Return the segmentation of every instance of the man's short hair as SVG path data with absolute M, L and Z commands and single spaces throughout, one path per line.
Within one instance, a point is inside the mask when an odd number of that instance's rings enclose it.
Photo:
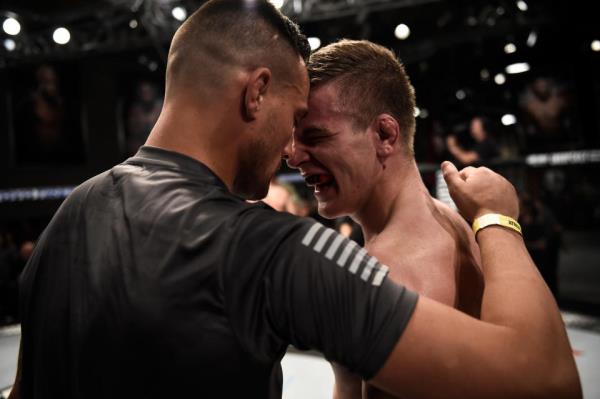
M 339 104 L 343 110 L 348 111 L 354 120 L 355 126 L 360 129 L 365 129 L 378 114 L 387 113 L 393 116 L 399 122 L 402 143 L 406 148 L 406 155 L 414 155 L 413 147 L 415 128 L 415 95 L 413 87 L 403 65 L 398 59 L 393 52 L 384 47 L 368 41 L 341 40 L 320 49 L 311 55 L 308 66 L 311 88 L 330 82 L 335 82 L 339 91 Z
M 297 25 L 284 15 L 267 0 L 210 0 L 189 17 L 176 33 L 171 44 L 167 69 L 167 82 L 184 78 L 189 83 L 199 82 L 203 85 L 219 85 L 228 69 L 232 67 L 256 68 L 262 66 L 269 67 L 275 76 L 280 75 L 285 78 L 293 73 L 293 63 L 298 61 L 298 55 L 307 63 L 310 52 L 310 47 L 306 38 L 300 31 Z

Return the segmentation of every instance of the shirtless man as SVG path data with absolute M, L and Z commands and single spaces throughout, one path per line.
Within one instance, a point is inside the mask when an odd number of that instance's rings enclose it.
M 470 228 L 458 213 L 431 197 L 420 176 L 413 153 L 415 95 L 413 89 L 402 65 L 390 51 L 371 42 L 343 40 L 323 48 L 312 55 L 308 66 L 311 82 L 308 113 L 296 131 L 288 162 L 289 166 L 299 168 L 308 185 L 314 187 L 319 213 L 328 218 L 349 215 L 362 226 L 366 249 L 390 268 L 390 277 L 421 294 L 458 309 L 474 317 L 479 317 L 483 287 L 480 269 L 480 252 Z M 384 393 L 339 366 L 334 364 L 336 382 L 335 397 L 341 399 L 360 397 L 385 397 Z

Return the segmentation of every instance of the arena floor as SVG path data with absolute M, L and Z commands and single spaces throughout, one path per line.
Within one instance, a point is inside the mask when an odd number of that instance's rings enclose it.
M 282 364 L 284 373 L 283 388 L 283 399 L 330 399 L 333 385 L 333 374 L 328 363 L 316 353 L 308 352 L 301 352 L 291 349 L 283 359 Z M 583 386 L 584 399 L 600 399 L 600 382 L 598 378 L 600 367 L 600 320 L 593 318 L 572 313 L 564 312 L 563 317 L 567 327 Z M 7 397 L 11 385 L 14 378 L 20 333 L 18 325 L 0 330 L 0 399 Z

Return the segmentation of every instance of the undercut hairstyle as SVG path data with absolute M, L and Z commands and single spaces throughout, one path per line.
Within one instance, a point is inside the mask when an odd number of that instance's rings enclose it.
M 262 66 L 270 68 L 274 77 L 290 78 L 300 57 L 307 63 L 310 53 L 310 47 L 306 38 L 295 23 L 285 16 L 267 0 L 210 0 L 189 17 L 175 34 L 170 47 L 167 68 L 167 92 L 170 84 L 176 85 L 181 83 L 187 86 L 192 85 L 200 90 L 227 85 L 227 72 L 240 67 L 250 70 Z
M 388 113 L 396 119 L 400 127 L 400 138 L 408 156 L 414 157 L 414 137 L 416 124 L 414 115 L 415 103 L 415 95 L 413 87 L 403 65 L 391 50 L 368 41 L 341 40 L 320 49 L 311 55 L 308 66 L 311 88 L 333 81 L 338 90 L 338 106 L 352 117 L 356 129 L 365 130 L 379 114 Z

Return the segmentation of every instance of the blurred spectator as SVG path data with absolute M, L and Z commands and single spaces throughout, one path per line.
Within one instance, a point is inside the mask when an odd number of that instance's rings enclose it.
M 491 134 L 490 123 L 488 119 L 483 117 L 475 117 L 470 121 L 469 131 L 470 135 L 474 142 L 474 146 L 470 149 L 464 149 L 457 139 L 455 135 L 449 135 L 446 140 L 448 150 L 462 165 L 483 165 L 499 155 L 498 147 Z
M 525 145 L 529 151 L 551 151 L 563 148 L 569 141 L 570 122 L 565 112 L 569 106 L 570 100 L 566 87 L 560 85 L 552 79 L 539 77 L 527 86 L 520 98 L 520 105 L 524 112 Z
M 144 144 L 161 111 L 163 100 L 156 85 L 147 81 L 140 81 L 136 88 L 135 97 L 130 106 L 127 115 L 127 151 L 128 155 L 132 155 L 136 153 L 140 146 Z
M 273 179 L 270 184 L 268 194 L 262 201 L 276 210 L 282 212 L 287 212 L 297 216 L 304 217 L 309 216 L 310 210 L 309 203 L 301 197 L 298 194 L 292 185 L 285 183 L 280 183 L 277 179 Z
M 562 229 L 551 210 L 540 200 L 525 193 L 521 195 L 521 212 L 520 221 L 523 231 L 525 243 L 533 259 L 546 283 L 556 298 L 558 298 L 558 271 L 559 251 L 561 243 L 561 235 Z
M 49 65 L 41 65 L 35 70 L 32 90 L 26 93 L 25 97 L 17 101 L 15 124 L 15 136 L 17 148 L 17 160 L 21 163 L 63 163 L 82 159 L 82 154 L 80 130 L 71 125 L 79 120 L 79 115 L 70 115 L 67 106 L 66 97 L 62 94 L 59 76 L 55 68 Z M 19 97 L 22 87 L 16 87 L 15 97 Z M 79 141 L 72 137 L 75 134 L 79 134 Z
M 362 231 L 362 229 L 351 217 L 347 216 L 346 217 L 338 218 L 336 221 L 336 230 L 342 235 L 354 241 L 361 246 L 364 246 L 364 237 Z
M 290 194 L 287 188 L 283 186 L 280 182 L 275 179 L 271 181 L 267 195 L 263 200 L 266 204 L 270 206 L 274 209 L 280 212 L 287 211 L 287 205 L 290 198 Z

